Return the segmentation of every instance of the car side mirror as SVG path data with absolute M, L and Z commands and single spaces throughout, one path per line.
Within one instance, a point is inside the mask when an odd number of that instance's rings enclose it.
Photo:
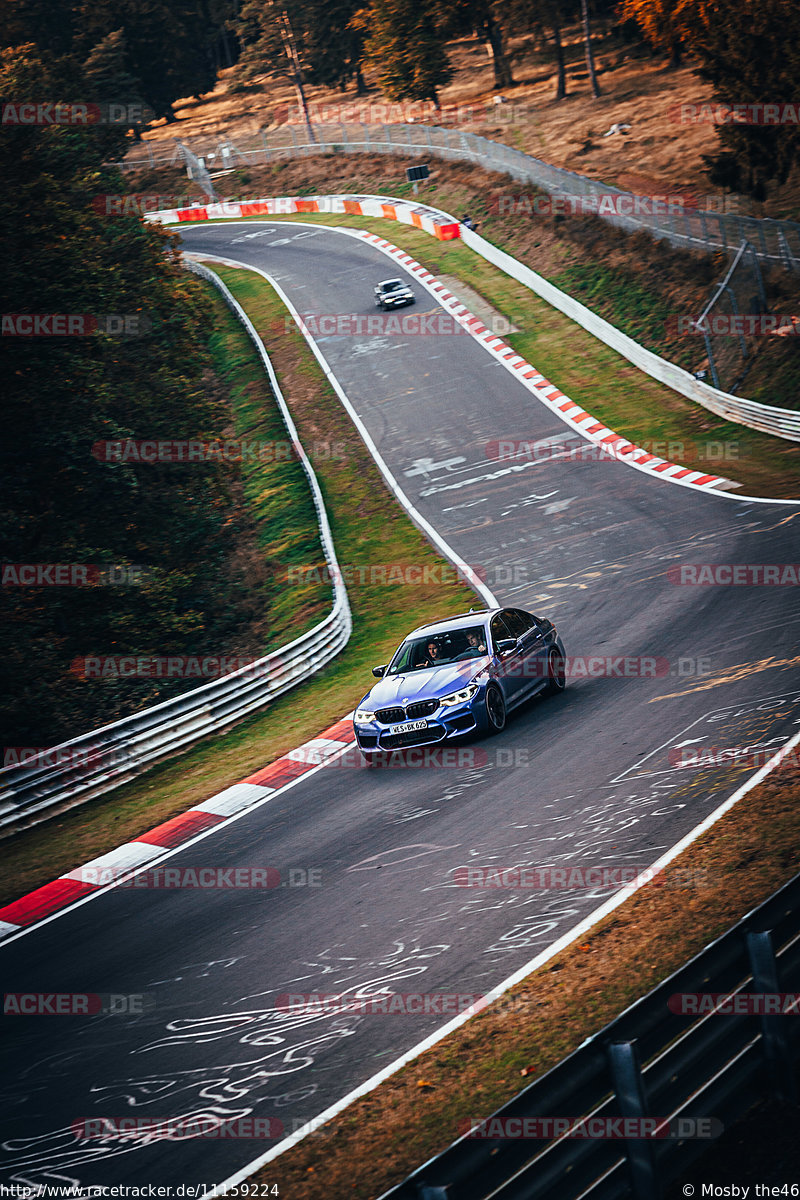
M 507 654 L 516 650 L 518 643 L 516 639 L 510 638 L 500 639 L 497 643 L 497 649 L 499 654 Z
M 372 675 L 377 678 L 381 678 L 384 677 L 387 668 L 386 665 L 380 665 L 372 668 Z

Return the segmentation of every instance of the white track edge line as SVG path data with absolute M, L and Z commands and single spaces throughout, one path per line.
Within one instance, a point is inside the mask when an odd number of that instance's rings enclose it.
M 223 263 L 259 274 L 269 283 L 288 310 L 354 425 L 393 494 L 415 523 L 426 535 L 436 548 L 456 566 L 465 579 L 490 607 L 500 607 L 497 598 L 470 567 L 429 522 L 418 511 L 402 489 L 382 456 L 360 416 L 356 411 L 321 351 L 307 330 L 299 313 L 275 279 L 266 272 L 257 267 L 241 261 L 195 251 L 192 255 L 207 261 Z M 360 233 L 349 231 L 352 236 L 361 237 Z
M 369 242 L 373 247 L 394 261 L 398 261 L 401 256 L 409 261 L 402 263 L 404 268 L 414 275 L 418 283 L 425 287 L 437 302 L 441 303 L 442 297 L 436 294 L 432 285 L 418 275 L 410 264 L 418 268 L 432 279 L 436 280 L 436 276 L 432 274 L 405 251 L 396 246 L 392 251 L 370 239 L 376 238 L 385 242 L 387 246 L 394 246 L 392 243 L 378 235 L 362 230 L 338 226 L 330 226 L 321 222 L 290 221 L 291 226 L 325 229 L 331 232 L 339 233 Z M 756 503 L 792 505 L 800 506 L 800 499 L 786 498 L 757 497 L 738 494 L 734 492 L 717 488 L 713 485 L 699 485 L 690 480 L 677 479 L 667 474 L 655 474 L 652 469 L 645 464 L 641 464 L 627 457 L 614 459 L 639 471 L 647 477 L 652 478 L 658 478 L 681 487 L 692 489 L 696 493 L 701 493 L 719 496 L 735 501 L 743 501 Z M 571 429 L 593 445 L 600 444 L 582 429 L 579 424 L 572 421 L 568 414 L 564 413 L 537 394 L 537 386 L 530 380 L 523 379 L 509 362 L 503 359 L 502 353 L 497 351 L 482 340 L 482 335 L 474 333 L 468 326 L 466 319 L 463 324 L 467 332 L 480 344 L 492 354 L 494 358 L 510 372 L 548 411 L 556 416 Z M 245 225 L 267 221 L 280 220 L 281 217 L 292 216 L 291 212 L 274 216 L 261 215 L 250 218 L 212 218 L 205 222 L 187 223 L 177 223 L 168 227 L 178 230 L 182 227 L 190 227 L 194 229 L 215 228 L 222 226 Z M 249 269 L 260 274 L 270 282 L 280 294 L 281 290 L 266 273 L 258 268 L 240 260 L 226 259 L 214 255 L 196 251 L 187 253 L 187 257 L 195 256 L 220 261 L 232 266 L 237 265 L 245 269 Z M 671 465 L 679 469 L 695 470 L 676 463 Z M 541 373 L 535 365 L 522 360 L 540 375 Z M 333 376 L 328 377 L 338 394 L 338 388 Z M 314 350 L 313 344 L 305 331 L 301 330 L 309 343 Z M 294 311 L 289 301 L 282 296 L 290 311 Z M 604 424 L 592 413 L 587 414 L 599 423 Z M 548 380 L 549 385 L 560 391 L 557 385 Z M 504 341 L 504 348 L 513 349 Z M 631 441 L 624 435 L 617 436 L 624 437 L 626 441 Z M 609 434 L 617 431 L 608 429 Z M 563 393 L 566 399 L 572 398 Z M 573 401 L 579 408 L 578 402 Z M 496 266 L 497 271 L 502 269 Z M 725 482 L 721 477 L 716 477 Z
M 788 741 L 748 780 L 654 863 L 597 909 L 488 993 L 493 1000 L 497 998 L 585 934 L 652 880 L 654 876 L 708 830 L 740 800 L 766 777 L 800 741 L 800 731 Z M 293 1147 L 324 1123 L 336 1116 L 358 1099 L 362 1098 L 403 1067 L 437 1044 L 475 1015 L 468 1012 L 459 1015 L 353 1090 L 340 1100 L 307 1123 L 310 1128 L 298 1131 L 216 1186 L 223 1192 L 237 1185 L 263 1166 Z

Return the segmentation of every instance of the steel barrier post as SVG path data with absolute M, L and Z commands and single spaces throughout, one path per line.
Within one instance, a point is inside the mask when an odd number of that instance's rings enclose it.
M 643 1119 L 649 1117 L 636 1042 L 625 1042 L 610 1043 L 607 1049 L 613 1085 L 621 1115 L 625 1118 Z M 634 1195 L 637 1200 L 659 1200 L 662 1194 L 660 1179 L 657 1170 L 652 1142 L 647 1139 L 625 1139 L 625 1151 L 631 1174 Z
M 798 1104 L 798 1091 L 793 1059 L 793 1048 L 788 1036 L 787 1017 L 778 1013 L 770 1015 L 761 1014 L 759 1019 L 764 1056 L 774 1095 L 783 1100 L 793 1104 Z M 753 992 L 778 995 L 780 991 L 777 964 L 774 953 L 770 931 L 750 933 L 746 935 L 747 951 L 753 983 Z

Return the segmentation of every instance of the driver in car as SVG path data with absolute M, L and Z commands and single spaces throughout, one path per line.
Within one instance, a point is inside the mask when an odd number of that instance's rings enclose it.
M 430 641 L 427 646 L 427 655 L 418 663 L 418 667 L 424 668 L 439 665 L 443 660 L 442 648 L 436 641 Z
M 465 654 L 474 657 L 480 656 L 486 654 L 486 645 L 481 639 L 478 633 L 470 630 L 467 634 L 467 646 L 465 650 Z

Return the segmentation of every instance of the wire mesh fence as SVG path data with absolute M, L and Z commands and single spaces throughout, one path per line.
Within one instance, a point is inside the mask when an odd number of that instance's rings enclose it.
M 740 247 L 734 259 L 696 323 L 704 338 L 710 375 L 714 387 L 735 394 L 743 382 L 756 355 L 764 346 L 764 317 L 769 313 L 761 267 L 753 247 L 746 240 Z
M 232 142 L 227 136 L 214 143 L 182 142 L 208 171 L 265 164 L 282 158 L 324 153 L 376 153 L 414 156 L 428 155 L 461 162 L 472 162 L 490 171 L 504 173 L 551 196 L 589 200 L 600 218 L 630 232 L 643 230 L 677 247 L 734 254 L 745 240 L 758 260 L 800 272 L 800 223 L 756 218 L 733 213 L 715 212 L 685 205 L 653 203 L 653 197 L 641 197 L 541 161 L 513 148 L 466 131 L 415 124 L 368 124 L 356 122 L 314 125 L 316 142 L 310 142 L 303 126 L 288 124 Z M 180 164 L 184 161 L 179 144 L 144 142 L 131 151 L 119 165 L 124 170 Z

